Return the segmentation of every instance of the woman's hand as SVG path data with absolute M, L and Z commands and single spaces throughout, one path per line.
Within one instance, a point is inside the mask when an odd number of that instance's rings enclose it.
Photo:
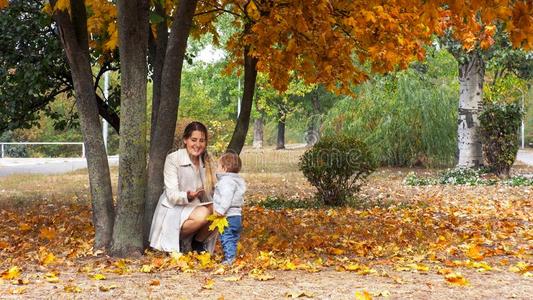
M 188 191 L 187 193 L 187 197 L 189 201 L 190 201 L 196 198 L 202 198 L 204 193 L 205 193 L 203 189 L 199 189 L 199 190 L 192 192 L 194 191 Z

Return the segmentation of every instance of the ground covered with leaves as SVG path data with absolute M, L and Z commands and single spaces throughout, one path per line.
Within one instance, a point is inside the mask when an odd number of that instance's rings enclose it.
M 150 251 L 139 259 L 114 259 L 92 249 L 93 232 L 86 174 L 82 172 L 54 176 L 22 175 L 0 178 L 0 297 L 51 298 L 157 298 L 167 297 L 189 299 L 277 298 L 392 299 L 449 299 L 466 298 L 470 299 L 503 298 L 528 299 L 533 293 L 533 208 L 533 188 L 529 186 L 489 185 L 472 186 L 460 185 L 409 186 L 403 182 L 410 170 L 381 169 L 372 176 L 354 207 L 335 208 L 319 207 L 310 199 L 314 191 L 296 169 L 297 152 L 286 151 L 282 154 L 246 153 L 244 174 L 249 186 L 247 197 L 250 204 L 244 211 L 244 231 L 239 247 L 240 256 L 234 266 L 226 269 L 220 265 L 220 248 L 213 258 L 207 254 L 166 254 Z M 267 157 L 268 165 L 260 159 L 265 155 L 286 155 L 290 157 Z M 527 168 L 515 168 L 520 172 L 532 172 Z

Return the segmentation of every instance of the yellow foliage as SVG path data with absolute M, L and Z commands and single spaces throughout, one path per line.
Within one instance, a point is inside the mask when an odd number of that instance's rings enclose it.
M 229 226 L 227 219 L 225 216 L 218 216 L 214 214 L 213 214 L 205 218 L 209 221 L 211 221 L 211 223 L 209 227 L 209 230 L 213 231 L 216 228 L 221 234 L 224 232 L 224 228 Z
M 57 0 L 56 4 L 55 2 L 54 10 L 61 11 L 66 11 L 70 10 L 70 0 Z

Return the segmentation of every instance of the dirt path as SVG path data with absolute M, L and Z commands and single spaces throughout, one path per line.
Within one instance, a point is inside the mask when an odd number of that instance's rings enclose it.
M 0 296 L 5 299 L 22 297 L 26 299 L 74 299 L 161 299 L 165 298 L 182 299 L 242 299 L 285 299 L 300 295 L 301 298 L 328 299 L 355 299 L 355 293 L 367 291 L 375 299 L 529 299 L 533 292 L 533 280 L 508 272 L 493 272 L 479 273 L 474 270 L 462 270 L 462 274 L 469 280 L 470 285 L 463 287 L 450 286 L 440 275 L 434 273 L 402 272 L 381 269 L 376 275 L 358 275 L 354 273 L 329 270 L 313 273 L 301 271 L 272 271 L 268 273 L 275 277 L 267 281 L 257 281 L 244 274 L 239 281 L 226 281 L 238 277 L 234 274 L 216 275 L 207 272 L 183 273 L 169 271 L 151 274 L 136 273 L 129 275 L 107 275 L 106 280 L 95 281 L 83 274 L 63 272 L 59 277 L 63 279 L 58 283 L 39 282 L 39 278 L 20 295 L 9 294 L 19 287 L 4 282 L 0 284 Z M 207 278 L 211 278 L 214 282 L 212 289 L 202 288 Z M 81 288 L 81 293 L 65 292 L 67 286 Z M 388 276 L 382 276 L 383 272 L 387 272 Z M 105 291 L 109 287 L 113 288 Z

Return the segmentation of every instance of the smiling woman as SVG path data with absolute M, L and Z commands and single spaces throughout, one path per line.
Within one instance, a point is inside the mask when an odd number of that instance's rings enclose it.
M 184 252 L 191 250 L 213 252 L 217 234 L 208 230 L 209 225 L 206 217 L 212 214 L 212 194 L 214 177 L 210 158 L 206 149 L 208 138 L 207 128 L 201 122 L 191 122 L 185 129 L 183 135 L 183 148 L 167 155 L 164 168 L 164 190 L 157 205 L 152 222 L 150 234 L 150 246 L 159 250 L 169 252 L 175 251 Z

